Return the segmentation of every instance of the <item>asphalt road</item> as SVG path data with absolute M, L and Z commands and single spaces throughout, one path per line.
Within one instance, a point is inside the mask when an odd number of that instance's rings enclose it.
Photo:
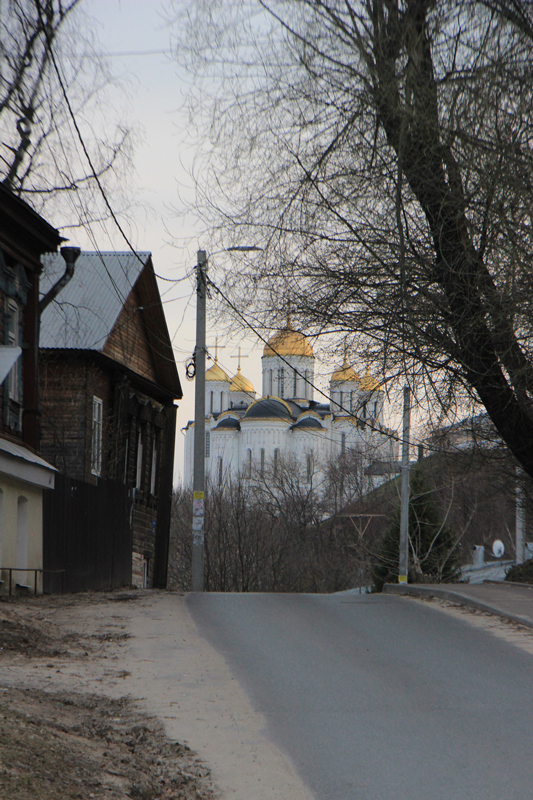
M 250 696 L 255 707 L 267 717 L 270 736 L 289 756 L 318 800 L 527 800 L 533 796 L 533 656 L 517 647 L 426 604 L 394 596 L 225 594 L 189 595 L 189 609 L 202 634 L 226 657 L 229 665 Z

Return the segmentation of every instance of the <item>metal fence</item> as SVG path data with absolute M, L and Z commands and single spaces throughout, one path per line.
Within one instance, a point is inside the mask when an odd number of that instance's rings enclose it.
M 43 588 L 45 593 L 73 592 L 88 590 L 105 590 L 131 584 L 132 558 L 132 492 L 118 481 L 98 479 L 98 484 L 89 484 L 57 473 L 55 489 L 44 493 L 43 514 Z M 64 570 L 64 575 L 52 573 L 58 570 Z

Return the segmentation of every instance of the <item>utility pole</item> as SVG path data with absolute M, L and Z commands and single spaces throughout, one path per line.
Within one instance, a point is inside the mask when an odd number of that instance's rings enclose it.
M 409 440 L 410 434 L 410 391 L 408 386 L 405 386 L 403 394 L 404 398 L 403 417 L 402 457 L 401 468 L 401 506 L 400 529 L 399 568 L 398 583 L 408 583 L 409 529 L 409 456 L 410 444 Z
M 197 302 L 195 364 L 195 416 L 194 439 L 193 484 L 192 557 L 192 592 L 204 592 L 204 520 L 205 498 L 205 372 L 206 350 L 206 286 L 207 256 L 206 251 L 200 250 L 197 253 Z
M 522 564 L 525 559 L 525 543 L 524 539 L 525 525 L 524 489 L 523 486 L 523 470 L 517 466 L 516 469 L 516 564 Z

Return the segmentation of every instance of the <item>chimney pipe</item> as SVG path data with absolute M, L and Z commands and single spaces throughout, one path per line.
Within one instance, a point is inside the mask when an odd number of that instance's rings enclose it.
M 79 247 L 66 246 L 61 248 L 60 252 L 66 264 L 66 268 L 62 277 L 57 281 L 43 298 L 39 301 L 39 311 L 41 315 L 43 311 L 72 278 L 74 273 L 75 264 L 81 252 Z

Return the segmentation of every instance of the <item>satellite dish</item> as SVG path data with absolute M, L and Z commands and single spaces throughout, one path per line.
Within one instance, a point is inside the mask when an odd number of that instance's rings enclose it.
M 492 550 L 493 554 L 496 558 L 500 558 L 503 556 L 505 549 L 504 545 L 502 541 L 498 539 L 493 541 Z

